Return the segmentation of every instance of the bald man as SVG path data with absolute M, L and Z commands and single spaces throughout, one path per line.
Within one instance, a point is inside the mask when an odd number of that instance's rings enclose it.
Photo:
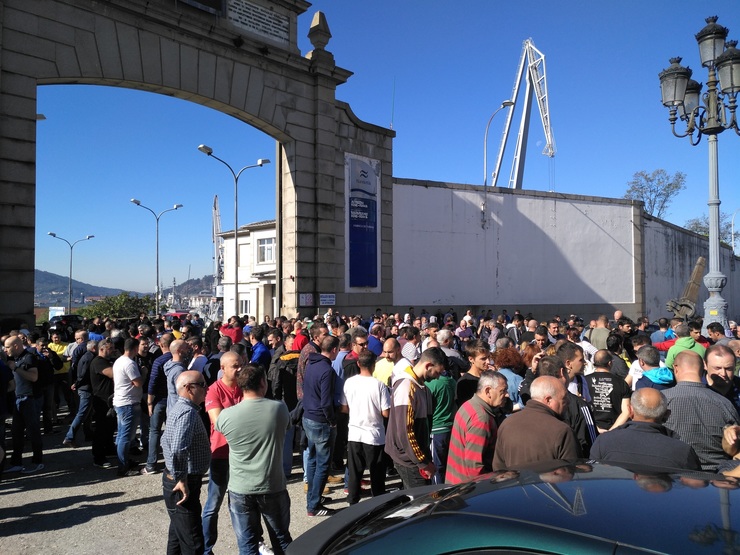
M 722 395 L 711 390 L 702 381 L 702 372 L 704 368 L 704 361 L 697 353 L 690 350 L 685 350 L 678 353 L 673 362 L 673 369 L 677 383 L 674 387 L 663 391 L 668 403 L 669 415 L 665 423 L 666 427 L 675 433 L 677 437 L 692 446 L 700 459 L 702 470 L 709 471 L 717 471 L 719 465 L 729 458 L 722 448 L 723 428 L 738 425 L 738 414 L 732 403 Z
M 167 413 L 171 411 L 177 401 L 179 396 L 176 387 L 176 382 L 180 374 L 186 371 L 192 357 L 192 349 L 188 342 L 181 340 L 175 340 L 170 345 L 170 352 L 172 359 L 165 363 L 163 367 L 163 372 L 166 377 L 167 389 L 168 393 L 167 400 Z
M 198 371 L 184 371 L 178 375 L 174 386 L 177 392 L 177 400 L 168 412 L 166 426 L 161 441 L 165 464 L 163 475 L 163 494 L 170 521 L 168 536 L 167 553 L 203 553 L 204 547 L 200 497 L 203 477 L 210 465 L 210 447 L 208 433 L 199 414 L 199 408 L 205 399 L 207 388 L 204 377 Z
M 214 428 L 218 417 L 224 409 L 238 404 L 243 399 L 243 392 L 237 383 L 237 377 L 242 366 L 242 360 L 236 352 L 230 351 L 220 357 L 221 378 L 217 380 L 209 387 L 205 401 L 205 408 L 210 420 L 210 436 L 211 458 L 207 499 L 202 514 L 205 547 L 204 554 L 211 554 L 218 537 L 218 519 L 219 511 L 227 490 L 229 475 L 229 447 L 225 437 Z
M 550 376 L 542 376 L 535 379 L 530 386 L 530 399 L 523 410 L 508 417 L 499 427 L 498 436 L 493 463 L 494 470 L 520 467 L 543 461 L 560 460 L 574 461 L 579 457 L 578 446 L 573 431 L 562 419 L 567 404 L 565 385 L 557 378 Z
M 591 450 L 591 458 L 604 461 L 630 465 L 650 466 L 673 469 L 701 470 L 701 466 L 698 456 L 692 447 L 677 438 L 663 425 L 668 411 L 668 403 L 662 392 L 651 388 L 642 388 L 632 394 L 629 409 L 630 421 L 619 427 L 599 436 L 594 443 Z

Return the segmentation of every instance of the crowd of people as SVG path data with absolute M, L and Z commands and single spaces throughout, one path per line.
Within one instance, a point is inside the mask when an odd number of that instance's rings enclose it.
M 407 313 L 341 316 L 330 310 L 312 319 L 266 317 L 263 323 L 236 317 L 206 325 L 196 314 L 182 320 L 141 315 L 139 321 L 123 327 L 113 319 L 89 321 L 67 345 L 58 334 L 20 329 L 3 336 L 0 363 L 0 394 L 0 472 L 34 473 L 44 470 L 42 432 L 52 434 L 61 424 L 60 410 L 65 404 L 70 410 L 62 446 L 75 450 L 80 444 L 80 432 L 91 444 L 92 464 L 103 469 L 115 466 L 119 477 L 162 474 L 164 500 L 170 519 L 168 550 L 185 553 L 212 553 L 217 541 L 219 509 L 227 495 L 230 516 L 240 553 L 283 553 L 290 542 L 290 499 L 286 485 L 294 473 L 294 452 L 299 454 L 308 517 L 330 517 L 335 511 L 328 506 L 327 484 L 343 485 L 349 504 L 359 503 L 363 494 L 383 495 L 388 476 L 398 477 L 404 489 L 432 483 L 458 484 L 495 470 L 518 469 L 546 461 L 588 459 L 669 469 L 698 470 L 740 476 L 740 380 L 735 369 L 740 353 L 737 325 L 709 324 L 703 337 L 701 322 L 661 319 L 654 328 L 645 316 L 633 321 L 617 311 L 611 320 L 604 314 L 587 324 L 576 316 L 538 321 L 530 315 L 468 311 L 461 319 L 454 311 L 415 314 L 412 307 Z M 5 415 L 12 415 L 12 451 L 5 465 Z M 22 463 L 27 438 L 31 440 L 31 464 Z M 204 506 L 200 495 L 205 475 L 209 475 Z M 262 537 L 262 517 L 269 538 Z

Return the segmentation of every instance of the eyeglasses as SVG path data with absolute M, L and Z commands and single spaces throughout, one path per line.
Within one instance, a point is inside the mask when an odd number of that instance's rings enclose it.
M 355 344 L 360 347 L 366 347 L 368 346 L 368 342 L 356 342 Z

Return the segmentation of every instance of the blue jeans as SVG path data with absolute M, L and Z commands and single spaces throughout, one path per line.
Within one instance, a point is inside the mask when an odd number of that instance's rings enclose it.
M 165 398 L 158 401 L 154 406 L 150 420 L 149 431 L 148 454 L 146 465 L 147 470 L 155 470 L 156 465 L 158 458 L 158 453 L 162 431 L 162 427 L 166 420 L 166 412 L 167 400 Z
M 259 555 L 258 546 L 262 534 L 261 515 L 264 519 L 273 551 L 277 555 L 282 555 L 292 541 L 289 531 L 290 519 L 290 498 L 286 489 L 280 492 L 265 494 L 240 494 L 229 491 L 229 508 L 232 524 L 236 537 L 240 555 Z
M 327 423 L 317 422 L 304 417 L 303 424 L 308 442 L 308 459 L 306 467 L 306 476 L 308 485 L 307 498 L 307 512 L 315 512 L 321 508 L 321 497 L 323 490 L 326 485 L 331 463 L 331 454 L 336 432 L 336 428 Z
M 79 407 L 76 415 L 65 437 L 66 440 L 74 441 L 77 433 L 79 429 L 88 417 L 92 409 L 92 405 L 91 401 L 92 393 L 84 390 L 77 391 L 79 398 Z
M 432 483 L 437 484 L 443 484 L 445 480 L 446 470 L 451 436 L 451 432 L 444 432 L 442 433 L 436 433 L 431 436 L 431 452 L 433 461 L 437 469 L 436 473 L 432 477 Z
M 116 441 L 119 472 L 126 472 L 129 468 L 128 462 L 129 458 L 129 449 L 134 438 L 137 425 L 140 417 L 141 407 L 139 403 L 118 407 L 114 407 L 118 418 L 118 433 Z
M 206 503 L 203 509 L 202 520 L 205 545 L 205 555 L 210 555 L 218 537 L 218 517 L 220 508 L 227 491 L 229 475 L 229 463 L 228 459 L 211 459 Z

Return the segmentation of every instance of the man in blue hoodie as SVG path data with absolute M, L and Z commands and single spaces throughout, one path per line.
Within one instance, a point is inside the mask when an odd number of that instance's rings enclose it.
M 339 340 L 336 336 L 325 336 L 319 346 L 321 352 L 309 354 L 304 376 L 303 391 L 303 426 L 308 442 L 308 456 L 306 464 L 306 474 L 308 486 L 307 495 L 307 513 L 309 517 L 320 516 L 331 516 L 336 511 L 324 507 L 321 502 L 321 495 L 327 482 L 331 460 L 332 449 L 336 433 L 336 420 L 334 406 L 335 390 L 337 376 L 332 367 L 332 362 L 337 356 Z
M 642 371 L 642 377 L 636 382 L 635 389 L 650 388 L 661 390 L 667 389 L 674 386 L 676 382 L 673 372 L 667 367 L 661 366 L 660 355 L 659 351 L 651 345 L 646 345 L 639 348 L 637 352 L 637 361 Z

